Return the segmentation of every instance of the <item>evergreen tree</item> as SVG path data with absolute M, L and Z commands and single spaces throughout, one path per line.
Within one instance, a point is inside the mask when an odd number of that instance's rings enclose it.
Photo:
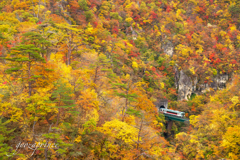
M 24 34 L 23 35 L 22 42 L 17 46 L 12 48 L 11 51 L 8 56 L 3 59 L 10 61 L 11 61 L 10 66 L 11 68 L 7 69 L 5 73 L 11 74 L 15 73 L 15 77 L 23 79 L 21 80 L 23 81 L 27 81 L 28 87 L 29 96 L 33 95 L 32 94 L 34 82 L 37 80 L 35 79 L 42 77 L 41 75 L 34 75 L 33 67 L 37 65 L 39 65 L 39 63 L 46 63 L 45 58 L 44 60 L 43 55 L 45 52 L 42 46 L 51 44 L 43 39 L 40 34 L 38 34 L 33 32 L 29 32 Z

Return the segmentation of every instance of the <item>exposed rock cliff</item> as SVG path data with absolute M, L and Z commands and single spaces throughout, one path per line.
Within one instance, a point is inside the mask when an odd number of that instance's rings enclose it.
M 162 44 L 162 48 L 164 51 L 164 53 L 169 54 L 167 55 L 172 56 L 174 52 L 174 46 L 172 42 L 168 41 Z
M 188 100 L 194 92 L 194 94 L 202 94 L 206 92 L 206 91 L 210 91 L 210 87 L 211 88 L 215 90 L 222 89 L 226 87 L 226 83 L 228 82 L 229 78 L 230 77 L 226 74 L 221 74 L 223 75 L 218 74 L 214 79 L 213 77 L 212 83 L 208 84 L 206 83 L 202 84 L 198 82 L 197 78 L 193 80 L 188 76 L 181 70 L 180 73 L 175 67 L 175 85 L 178 90 L 178 100 Z

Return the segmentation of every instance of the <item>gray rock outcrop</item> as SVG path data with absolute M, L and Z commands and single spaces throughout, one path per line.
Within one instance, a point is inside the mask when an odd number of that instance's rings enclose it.
M 197 77 L 193 80 L 181 70 L 180 72 L 178 71 L 176 67 L 175 68 L 175 86 L 178 90 L 178 100 L 189 100 L 192 94 L 202 94 L 208 91 L 210 91 L 210 87 L 211 88 L 215 90 L 220 90 L 226 87 L 226 83 L 228 82 L 229 78 L 230 77 L 226 74 L 221 74 L 223 75 L 218 74 L 212 81 L 210 84 L 206 83 L 203 84 L 199 83 Z
M 172 56 L 174 53 L 174 46 L 172 42 L 168 41 L 164 42 L 162 45 L 162 49 L 165 51 L 163 52 L 170 56 Z

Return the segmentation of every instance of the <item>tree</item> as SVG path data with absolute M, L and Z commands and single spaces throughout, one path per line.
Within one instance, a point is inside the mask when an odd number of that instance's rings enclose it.
M 19 78 L 28 83 L 28 90 L 29 96 L 31 96 L 33 91 L 34 85 L 38 78 L 44 78 L 40 75 L 35 75 L 34 72 L 34 66 L 41 65 L 41 63 L 46 63 L 46 60 L 40 55 L 44 53 L 44 52 L 43 48 L 40 48 L 40 45 L 49 44 L 49 42 L 45 41 L 39 34 L 32 32 L 28 32 L 24 34 L 23 33 L 22 43 L 17 46 L 12 48 L 11 51 L 8 56 L 4 59 L 13 62 L 9 64 L 12 67 L 8 69 L 7 68 L 6 73 L 10 74 L 14 73 L 13 75 L 17 78 Z
M 125 103 L 123 107 L 122 108 L 122 121 L 124 121 L 125 116 L 125 112 L 127 111 L 129 103 L 137 100 L 134 99 L 137 97 L 137 94 L 133 93 L 131 95 L 130 91 L 133 86 L 131 78 L 129 74 L 126 75 L 126 76 L 122 82 L 123 83 L 113 83 L 112 85 L 114 89 L 119 89 L 114 91 L 115 92 L 114 94 L 122 98 L 125 98 Z
M 74 100 L 72 100 L 73 91 L 73 87 L 68 83 L 60 79 L 55 83 L 56 91 L 55 89 L 52 93 L 52 97 L 50 98 L 55 99 L 50 103 L 55 103 L 55 107 L 58 109 L 57 118 L 55 126 L 57 127 L 60 121 L 61 115 L 62 114 L 63 114 L 62 117 L 65 118 L 64 114 L 66 113 L 64 112 L 71 112 L 74 106 Z
M 81 41 L 81 37 L 77 35 L 80 35 L 81 33 L 83 31 L 77 28 L 73 25 L 61 24 L 57 24 L 54 26 L 60 30 L 60 31 L 58 35 L 56 36 L 59 38 L 58 45 L 63 46 L 63 50 L 65 48 L 67 49 L 62 52 L 66 55 L 66 64 L 69 65 L 71 64 L 72 55 L 75 51 L 76 54 L 79 46 L 80 47 L 82 45 Z
M 24 156 L 22 155 L 17 153 L 17 155 L 15 150 L 13 150 L 13 148 L 8 145 L 7 142 L 8 141 L 12 140 L 14 137 L 15 136 L 11 136 L 12 132 L 14 132 L 15 129 L 13 129 L 9 130 L 7 126 L 7 125 L 10 121 L 8 120 L 4 122 L 2 121 L 4 120 L 1 116 L 0 118 L 0 147 L 1 147 L 0 151 L 0 155 L 2 158 L 5 157 L 4 159 L 8 159 L 14 156 L 19 155 Z

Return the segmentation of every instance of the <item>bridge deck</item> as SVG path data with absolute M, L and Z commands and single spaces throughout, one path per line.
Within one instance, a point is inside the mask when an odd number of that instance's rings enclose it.
M 189 119 L 185 118 L 183 118 L 176 116 L 168 114 L 164 114 L 167 119 L 177 121 L 184 122 L 186 122 L 184 121 L 189 122 Z

